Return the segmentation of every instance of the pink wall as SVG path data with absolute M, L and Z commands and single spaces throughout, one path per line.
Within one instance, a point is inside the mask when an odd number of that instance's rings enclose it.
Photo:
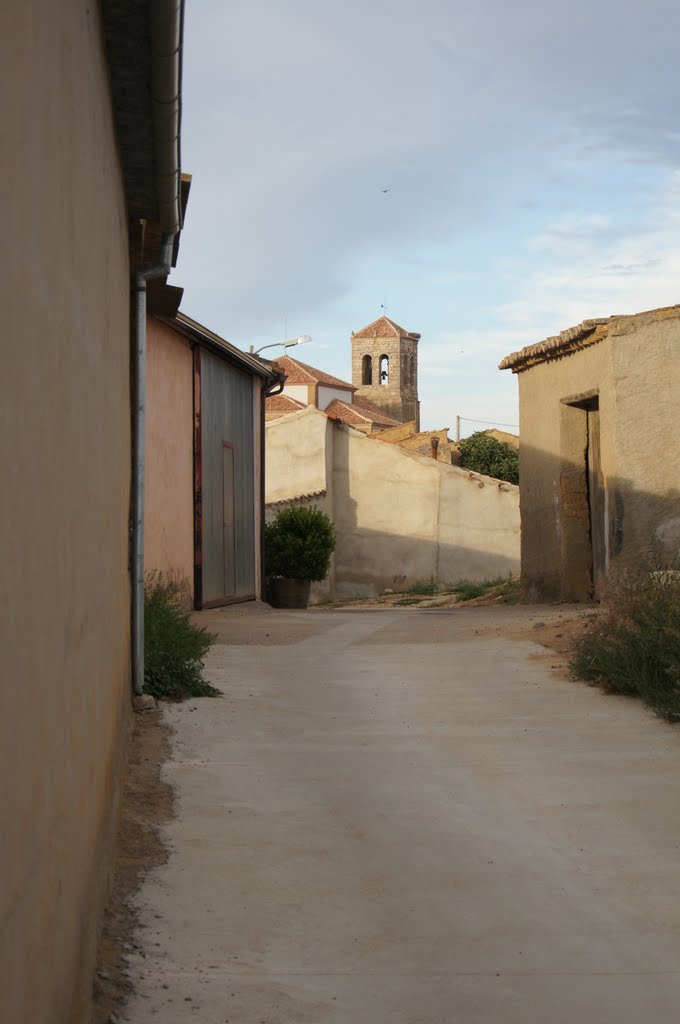
M 188 580 L 193 594 L 193 358 L 190 346 L 184 337 L 153 317 L 149 317 L 147 329 L 147 408 L 145 510 L 145 569 L 179 574 Z

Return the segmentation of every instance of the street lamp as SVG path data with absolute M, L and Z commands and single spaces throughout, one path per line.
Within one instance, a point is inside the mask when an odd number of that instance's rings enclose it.
M 294 339 L 270 344 L 263 346 L 256 351 L 252 345 L 249 348 L 249 353 L 254 355 L 258 354 L 265 349 L 273 347 L 282 347 L 285 349 L 308 343 L 312 341 L 312 338 L 308 335 L 304 335 Z

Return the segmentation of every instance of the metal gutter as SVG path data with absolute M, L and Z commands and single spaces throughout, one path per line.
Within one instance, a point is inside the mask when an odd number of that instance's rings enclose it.
M 265 442 L 266 430 L 266 399 L 282 393 L 286 379 L 284 374 L 277 373 L 274 382 L 263 383 L 261 394 L 260 423 L 260 463 L 261 467 L 260 480 L 260 585 L 261 599 L 266 602 L 265 532 L 266 494 L 265 467 L 266 446 Z
M 273 367 L 269 360 L 246 353 L 204 326 L 179 312 L 173 317 L 158 316 L 160 320 L 173 329 L 177 330 L 194 343 L 198 344 L 242 369 L 246 369 L 262 377 L 270 380 L 278 378 L 279 374 Z
M 181 204 L 180 127 L 181 105 L 181 61 L 183 30 L 183 0 L 150 0 L 149 9 L 152 108 L 157 195 L 162 236 L 159 262 L 151 267 L 138 269 L 134 276 L 134 369 L 132 521 L 132 681 L 134 694 L 142 696 L 144 684 L 144 514 L 146 415 L 146 348 L 147 282 L 155 278 L 167 277 L 171 270 L 174 241 L 181 228 Z

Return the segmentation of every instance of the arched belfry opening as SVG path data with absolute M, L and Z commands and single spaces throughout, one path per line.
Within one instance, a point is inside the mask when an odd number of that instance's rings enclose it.
M 372 357 L 367 354 L 363 356 L 362 363 L 362 386 L 368 386 L 372 385 L 372 374 L 373 376 Z
M 380 355 L 379 364 L 379 383 L 382 385 L 389 386 L 389 358 L 386 354 Z

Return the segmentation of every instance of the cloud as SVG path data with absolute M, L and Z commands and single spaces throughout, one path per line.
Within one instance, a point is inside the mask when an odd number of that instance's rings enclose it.
M 185 69 L 184 164 L 195 176 L 183 243 L 182 277 L 192 309 L 218 310 L 238 331 L 256 329 L 285 310 L 301 314 L 335 303 L 351 290 L 358 263 L 369 249 L 388 252 L 453 239 L 468 226 L 494 218 L 512 179 L 543 174 L 559 179 L 562 156 L 620 150 L 648 158 L 653 140 L 669 159 L 679 146 L 675 133 L 678 86 L 670 81 L 679 16 L 672 4 L 651 3 L 640 26 L 636 5 L 622 3 L 614 20 L 608 4 L 576 0 L 565 9 L 526 0 L 510 6 L 491 0 L 463 7 L 440 0 L 373 0 L 322 6 L 309 0 L 263 0 L 225 5 L 212 0 L 187 11 Z M 387 183 L 392 189 L 387 198 L 378 191 Z
M 291 332 L 310 333 L 328 347 L 328 369 L 345 374 L 348 330 L 372 319 L 387 287 L 391 315 L 422 328 L 421 381 L 424 414 L 443 418 L 452 403 L 514 422 L 515 380 L 494 367 L 506 353 L 590 316 L 661 305 L 675 299 L 680 231 L 680 182 L 670 173 L 680 162 L 680 85 L 676 72 L 680 6 L 669 0 L 650 0 L 642 13 L 638 0 L 620 0 L 614 13 L 606 0 L 574 0 L 568 5 L 492 0 L 457 6 L 445 0 L 351 0 L 329 5 L 313 0 L 205 0 L 186 9 L 182 164 L 195 175 L 175 282 L 185 287 L 184 309 L 240 344 L 282 338 L 286 317 Z

